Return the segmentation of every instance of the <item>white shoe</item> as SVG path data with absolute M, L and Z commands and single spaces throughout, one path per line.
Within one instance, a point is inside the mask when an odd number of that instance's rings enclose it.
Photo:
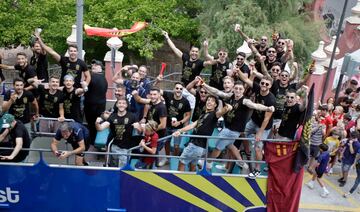
M 227 171 L 226 166 L 225 164 L 219 164 L 215 165 L 215 168 L 219 170 L 226 171 Z
M 329 174 L 333 174 L 333 168 L 330 168 L 329 172 L 327 173 Z
M 320 196 L 324 198 L 325 198 L 329 195 L 329 191 L 328 190 L 324 190 L 321 194 Z
M 244 169 L 249 169 L 249 168 L 248 164 L 241 160 L 240 161 L 236 161 L 236 164 L 239 166 Z
M 343 197 L 346 198 L 351 195 L 348 191 L 347 193 L 345 193 L 344 192 Z
M 307 187 L 311 189 L 315 188 L 314 187 L 314 182 L 312 181 L 308 181 L 310 182 L 306 183 Z
M 166 158 L 162 159 L 160 162 L 159 160 L 158 167 L 161 167 L 165 165 L 169 164 L 169 160 Z
M 204 161 L 205 160 L 201 159 L 199 160 L 198 160 L 197 164 L 201 169 L 204 165 Z

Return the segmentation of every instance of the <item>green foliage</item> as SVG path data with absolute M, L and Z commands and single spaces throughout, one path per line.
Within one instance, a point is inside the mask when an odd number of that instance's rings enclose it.
M 84 24 L 97 27 L 125 29 L 130 27 L 137 21 L 148 21 L 152 23 L 144 30 L 129 36 L 123 38 L 124 44 L 123 51 L 129 50 L 134 52 L 141 56 L 151 58 L 154 50 L 158 49 L 162 45 L 164 40 L 161 34 L 160 28 L 168 31 L 173 36 L 180 37 L 185 40 L 192 42 L 196 41 L 197 35 L 198 22 L 195 18 L 198 14 L 199 9 L 201 5 L 198 0 L 185 2 L 177 0 L 84 0 Z M 0 4 L 0 30 L 2 34 L 0 37 L 0 46 L 16 45 L 20 44 L 27 45 L 31 34 L 35 28 L 39 27 L 43 28 L 42 36 L 47 44 L 60 53 L 66 51 L 66 38 L 71 34 L 71 27 L 76 21 L 76 0 L 35 0 L 31 1 L 27 0 L 2 0 Z M 84 36 L 84 48 L 87 52 L 87 58 L 92 57 L 100 58 L 104 56 L 105 52 L 109 50 L 105 45 L 107 38 L 91 37 Z
M 250 37 L 257 39 L 263 35 L 267 35 L 270 40 L 273 31 L 280 32 L 283 37 L 292 39 L 294 42 L 294 53 L 297 61 L 305 63 L 310 59 L 310 53 L 314 51 L 320 38 L 318 30 L 320 23 L 315 23 L 310 19 L 308 14 L 298 12 L 304 3 L 312 2 L 309 0 L 246 0 L 210 1 L 204 0 L 203 3 L 206 4 L 207 10 L 199 15 L 200 25 L 201 39 L 209 38 L 209 49 L 210 53 L 215 54 L 216 50 L 222 46 L 230 50 L 230 56 L 234 56 L 236 49 L 242 45 L 243 40 L 238 34 L 234 32 L 234 26 L 237 22 L 241 25 L 242 31 Z

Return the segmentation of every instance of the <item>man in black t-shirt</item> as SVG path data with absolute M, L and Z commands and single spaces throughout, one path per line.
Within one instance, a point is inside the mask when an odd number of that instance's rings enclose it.
M 273 112 L 265 112 L 255 110 L 252 115 L 251 120 L 246 124 L 245 131 L 245 136 L 248 138 L 254 138 L 255 136 L 255 141 L 251 141 L 255 146 L 256 160 L 261 161 L 263 157 L 263 144 L 262 139 L 267 139 L 271 131 L 273 119 Z M 236 70 L 243 81 L 251 88 L 255 95 L 255 103 L 259 103 L 269 107 L 271 106 L 275 106 L 275 97 L 270 91 L 271 86 L 273 81 L 271 77 L 265 76 L 261 79 L 260 84 L 252 81 L 243 74 L 240 70 Z M 257 163 L 254 170 L 249 175 L 250 178 L 256 178 L 260 173 L 260 164 Z
M 262 37 L 261 35 L 260 42 L 260 43 L 256 45 L 255 46 L 255 47 L 261 55 L 267 56 L 266 55 L 266 54 L 268 47 L 268 42 L 267 44 L 268 39 L 267 36 L 263 35 Z
M 236 57 L 236 62 L 235 67 L 239 69 L 246 77 L 249 77 L 250 75 L 250 70 L 248 66 L 248 65 L 245 64 L 246 54 L 242 52 L 239 52 Z M 235 81 L 240 80 L 242 80 L 238 78 L 238 76 L 237 72 L 233 72 L 233 76 Z
M 37 77 L 39 80 L 43 80 L 43 82 L 47 82 L 49 81 L 48 68 L 48 62 L 46 53 L 38 42 L 35 42 L 32 47 L 33 55 L 30 60 L 30 65 L 34 66 L 36 70 Z
M 102 112 L 106 111 L 106 93 L 108 88 L 108 84 L 103 71 L 103 65 L 101 61 L 97 60 L 92 60 L 91 71 L 91 80 L 88 86 L 88 90 L 85 94 L 84 107 L 84 112 L 87 123 L 88 128 L 90 132 L 91 144 L 95 144 L 94 143 L 96 137 L 96 133 L 95 122 L 96 118 L 100 116 Z M 117 97 L 119 92 L 116 92 L 115 93 L 115 97 Z M 116 91 L 119 89 L 116 87 Z
M 193 129 L 193 135 L 211 136 L 215 127 L 217 123 L 217 119 L 229 111 L 232 110 L 232 106 L 227 104 L 223 107 L 220 106 L 216 112 L 219 102 L 217 98 L 213 96 L 208 96 L 206 102 L 206 111 L 200 116 L 198 120 L 180 129 L 173 133 L 173 137 L 178 137 L 183 133 Z M 187 147 L 186 147 L 181 155 L 181 158 L 179 162 L 178 169 L 180 171 L 185 171 L 185 166 L 190 165 L 190 171 L 196 171 L 196 165 L 198 160 L 202 155 L 206 154 L 207 149 L 206 148 L 207 138 L 191 138 Z
M 30 148 L 31 139 L 28 132 L 23 124 L 19 121 L 15 120 L 14 116 L 10 114 L 5 114 L 2 116 L 2 120 L 1 124 L 3 129 L 5 129 L 0 136 L 3 140 L 0 140 L 0 147 L 11 147 L 15 149 L 11 150 L 0 150 L 0 162 L 21 162 L 25 160 L 29 152 L 28 150 L 20 150 L 23 148 Z
M 302 100 L 301 104 L 297 103 L 297 99 L 296 91 L 294 90 L 288 90 L 286 94 L 286 102 L 283 110 L 282 117 L 279 129 L 278 128 L 277 138 L 281 140 L 282 139 L 286 139 L 293 140 L 295 136 L 297 128 L 300 123 L 302 115 L 306 108 L 307 104 L 307 88 L 305 85 L 303 88 L 303 93 L 305 94 L 302 98 Z
M 162 95 L 165 101 L 167 109 L 167 135 L 171 135 L 175 130 L 179 129 L 188 124 L 189 119 L 190 121 L 191 111 L 190 104 L 186 98 L 182 96 L 182 93 L 184 88 L 182 82 L 176 82 L 174 87 L 173 92 L 163 91 Z M 178 156 L 180 152 L 179 146 L 182 138 L 174 138 L 174 156 Z M 166 154 L 170 156 L 170 140 L 167 140 L 165 146 Z
M 39 124 L 39 132 L 54 132 L 59 126 L 58 120 L 61 122 L 65 120 L 64 113 L 64 109 L 63 105 L 64 101 L 63 93 L 59 90 L 58 91 L 59 85 L 59 79 L 53 76 L 49 80 L 49 88 L 45 88 L 44 85 L 38 85 L 39 99 L 39 107 L 40 115 L 44 117 L 53 118 L 57 118 L 58 121 L 50 121 L 41 120 Z
M 163 35 L 164 35 L 167 42 L 170 47 L 176 55 L 177 56 L 182 59 L 183 63 L 182 77 L 181 80 L 184 84 L 186 86 L 192 81 L 194 80 L 196 76 L 199 76 L 204 67 L 207 66 L 212 65 L 212 61 L 204 61 L 199 59 L 199 48 L 194 46 L 191 47 L 189 54 L 188 53 L 184 53 L 176 47 L 169 37 L 168 33 L 164 31 L 163 30 Z
M 110 133 L 111 137 L 107 140 L 114 139 L 111 148 L 111 152 L 116 153 L 120 153 L 127 154 L 129 149 L 137 145 L 138 143 L 132 141 L 133 124 L 136 122 L 134 113 L 127 112 L 128 103 L 125 98 L 122 98 L 117 101 L 116 105 L 118 109 L 117 113 L 112 113 L 105 123 L 101 118 L 97 118 L 95 123 L 96 129 L 100 131 L 106 128 L 110 128 Z M 119 167 L 123 167 L 127 162 L 127 155 L 110 155 L 110 166 Z
M 211 154 L 209 158 L 215 158 L 219 157 L 222 151 L 226 148 L 228 148 L 238 161 L 237 164 L 243 168 L 248 170 L 248 165 L 243 161 L 238 149 L 234 146 L 235 139 L 237 138 L 244 132 L 245 128 L 247 122 L 250 117 L 250 110 L 248 109 L 253 109 L 261 111 L 267 111 L 272 112 L 276 109 L 272 106 L 268 107 L 261 104 L 254 104 L 251 100 L 244 97 L 244 86 L 241 81 L 237 81 L 234 86 L 232 92 L 232 96 L 225 101 L 234 108 L 224 115 L 224 119 L 225 127 L 221 131 L 218 136 L 225 137 L 234 138 L 234 139 L 224 140 L 216 139 L 216 147 Z M 209 92 L 221 97 L 228 95 L 228 94 L 218 90 L 216 88 L 210 87 L 205 84 L 203 85 Z M 208 163 L 208 168 L 210 168 L 212 164 Z
M 31 131 L 31 125 L 30 120 L 31 122 L 30 103 L 35 113 L 35 117 L 36 119 L 39 115 L 39 109 L 37 101 L 34 97 L 32 93 L 29 91 L 25 91 L 24 88 L 24 83 L 23 79 L 19 78 L 15 78 L 13 81 L 13 85 L 14 89 L 6 92 L 4 97 L 4 101 L 2 107 L 3 112 L 7 111 L 11 114 L 15 116 L 15 119 L 19 120 L 24 124 L 30 134 Z
M 75 88 L 79 88 L 81 87 L 86 88 L 88 84 L 89 85 L 91 78 L 90 72 L 89 71 L 84 61 L 80 59 L 76 58 L 78 57 L 78 49 L 76 45 L 69 45 L 68 48 L 69 57 L 60 56 L 60 55 L 51 48 L 44 44 L 42 40 L 39 35 L 36 35 L 37 38 L 39 43 L 43 49 L 53 57 L 60 65 L 62 69 L 60 80 L 61 80 L 61 85 L 63 85 L 63 77 L 68 74 L 72 75 L 74 78 L 74 82 L 75 82 L 74 86 Z M 84 80 L 82 83 L 81 80 L 83 74 Z
M 3 65 L 5 64 L 0 64 L 0 68 L 9 69 L 14 69 L 19 71 L 19 77 L 23 79 L 25 83 L 25 87 L 24 90 L 30 90 L 34 89 L 34 86 L 31 85 L 37 80 L 36 71 L 34 67 L 28 64 L 28 62 L 27 55 L 23 52 L 19 52 L 16 57 L 17 59 L 17 64 L 13 66 Z
M 206 100 L 208 94 L 206 90 L 202 87 L 198 87 L 199 78 L 196 78 L 186 86 L 186 88 L 194 97 L 195 95 L 195 104 L 193 112 L 191 121 L 194 122 L 198 119 L 203 112 L 205 112 L 205 108 Z
M 74 88 L 74 79 L 72 75 L 65 75 L 64 78 L 64 86 L 62 91 L 64 103 L 63 102 L 64 112 L 64 117 L 67 119 L 72 119 L 79 123 L 82 123 L 83 121 L 80 102 L 81 100 L 81 96 L 85 93 L 84 89 L 80 88 Z
M 212 61 L 212 68 L 209 85 L 216 88 L 220 90 L 224 89 L 223 85 L 223 81 L 224 77 L 228 75 L 228 71 L 230 71 L 231 65 L 228 60 L 228 52 L 226 49 L 222 48 L 218 51 L 218 55 L 217 53 L 218 58 L 216 59 L 208 53 L 208 41 L 204 41 L 204 50 L 206 59 Z

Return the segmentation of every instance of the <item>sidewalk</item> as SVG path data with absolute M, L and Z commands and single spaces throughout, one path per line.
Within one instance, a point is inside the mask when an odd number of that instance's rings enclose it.
M 311 179 L 310 173 L 305 173 L 303 182 L 303 186 L 301 198 L 300 203 L 300 211 L 304 212 L 307 211 L 349 211 L 360 212 L 360 195 L 355 191 L 352 195 L 347 198 L 342 197 L 344 193 L 349 191 L 353 184 L 356 177 L 356 173 L 354 169 L 351 169 L 346 185 L 343 187 L 339 187 L 339 183 L 337 181 L 340 177 L 339 173 L 341 172 L 340 164 L 336 164 L 334 167 L 334 174 L 330 175 L 324 175 L 323 180 L 326 184 L 326 188 L 330 191 L 330 193 L 327 198 L 321 198 L 320 194 L 322 190 L 317 181 L 313 190 L 309 189 L 305 184 Z M 360 188 L 359 185 L 358 192 Z

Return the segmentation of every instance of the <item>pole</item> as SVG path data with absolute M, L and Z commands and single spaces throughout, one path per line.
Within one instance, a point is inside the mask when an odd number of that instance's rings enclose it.
M 335 98 L 335 102 L 337 102 L 338 97 L 341 87 L 344 75 L 348 68 L 350 60 L 350 55 L 347 53 L 344 58 L 341 71 L 338 83 L 336 89 Z
M 321 98 L 321 102 L 325 101 L 324 100 L 327 89 L 329 82 L 330 73 L 332 72 L 332 68 L 333 62 L 335 58 L 335 53 L 338 42 L 340 35 L 343 22 L 347 5 L 348 1 L 349 0 L 345 0 L 341 16 L 339 23 L 334 46 L 331 56 L 329 67 L 329 70 L 327 71 L 325 83 L 323 89 L 322 97 Z
M 77 32 L 76 41 L 77 41 L 78 53 L 78 58 L 81 59 L 82 59 L 83 55 L 82 56 L 83 46 L 83 0 L 77 0 L 76 9 L 76 23 L 77 29 L 76 27 Z

